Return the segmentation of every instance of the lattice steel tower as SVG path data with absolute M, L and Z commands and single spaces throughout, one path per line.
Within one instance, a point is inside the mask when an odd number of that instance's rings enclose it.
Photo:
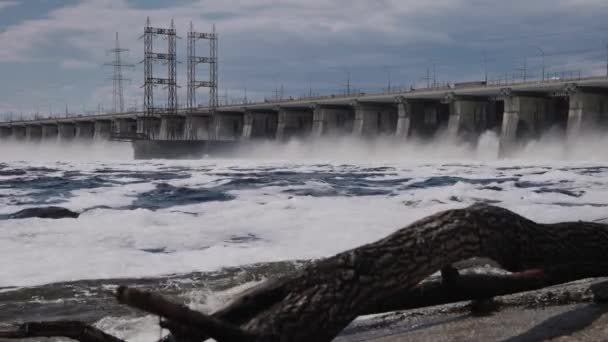
M 177 94 L 176 67 L 177 63 L 176 52 L 176 44 L 177 36 L 173 20 L 171 20 L 170 28 L 160 28 L 152 27 L 150 23 L 150 18 L 148 17 L 146 22 L 146 26 L 142 37 L 144 41 L 144 73 L 144 133 L 149 136 L 151 128 L 150 122 L 154 113 L 177 114 Z M 155 107 L 154 102 L 154 88 L 158 85 L 165 85 L 168 93 L 167 103 L 165 107 Z M 168 42 L 168 48 L 167 53 L 160 53 L 154 52 L 153 46 L 155 37 L 160 35 L 165 36 Z M 168 68 L 168 73 L 167 78 L 154 77 L 153 69 L 153 65 L 161 61 L 166 64 Z
M 113 74 L 112 78 L 113 82 L 113 109 L 114 113 L 124 112 L 124 104 L 123 81 L 130 81 L 130 79 L 123 77 L 122 68 L 125 67 L 133 68 L 135 65 L 123 63 L 122 58 L 122 53 L 130 51 L 127 49 L 120 48 L 118 32 L 116 32 L 115 44 L 115 48 L 107 51 L 114 54 L 114 58 L 113 62 L 105 64 L 105 65 L 113 67 Z
M 194 111 L 197 107 L 196 94 L 196 89 L 203 87 L 209 88 L 209 101 L 208 105 L 209 111 L 213 116 L 217 108 L 218 104 L 218 59 L 217 55 L 218 41 L 218 36 L 215 29 L 215 25 L 213 25 L 213 29 L 211 33 L 203 33 L 195 32 L 191 21 L 187 44 L 188 48 L 188 75 L 187 104 L 190 111 Z M 201 39 L 209 40 L 209 57 L 205 57 L 197 56 L 196 51 L 196 42 Z M 196 76 L 197 65 L 203 63 L 209 64 L 209 81 L 197 81 Z

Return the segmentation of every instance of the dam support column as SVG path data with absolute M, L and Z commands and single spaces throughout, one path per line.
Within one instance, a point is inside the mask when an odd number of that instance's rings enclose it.
M 495 107 L 492 102 L 482 99 L 465 99 L 456 97 L 448 100 L 450 107 L 450 115 L 448 123 L 448 136 L 455 138 L 459 137 L 469 141 L 475 141 L 480 134 L 491 126 L 495 119 Z
M 26 127 L 26 139 L 29 141 L 37 141 L 41 140 L 42 136 L 42 127 L 39 125 L 29 125 L 27 126 Z
M 243 126 L 244 114 L 236 112 L 216 112 L 213 120 L 215 128 L 215 139 L 220 140 L 236 140 L 240 139 L 243 134 Z
M 427 139 L 434 137 L 441 128 L 447 126 L 448 124 L 450 114 L 449 105 L 439 101 L 419 100 L 408 100 L 409 104 L 410 126 L 410 136 L 414 136 L 418 138 Z
M 41 130 L 42 138 L 48 140 L 57 140 L 58 138 L 58 125 L 56 124 L 46 124 L 42 125 Z
M 160 134 L 161 121 L 159 118 L 151 116 L 141 116 L 136 119 L 137 129 L 137 135 L 143 138 L 144 137 L 154 140 L 159 138 Z
M 12 135 L 12 131 L 11 127 L 0 127 L 0 139 L 5 140 L 10 139 Z
M 339 135 L 352 134 L 354 125 L 354 120 L 355 116 L 352 107 L 321 105 L 315 105 L 313 115 L 313 127 L 312 125 L 313 136 L 318 137 L 326 135 Z
M 291 138 L 303 138 L 309 136 L 312 130 L 313 118 L 313 111 L 310 109 L 302 109 L 280 108 L 278 114 L 278 119 L 276 137 L 277 140 L 287 140 Z
M 13 139 L 21 141 L 26 139 L 26 127 L 24 126 L 12 126 L 12 133 Z
M 410 133 L 411 117 L 412 107 L 410 102 L 400 96 L 396 101 L 397 105 L 398 114 L 397 125 L 395 134 L 397 138 L 405 140 L 409 137 Z
M 185 124 L 185 118 L 181 116 L 170 114 L 172 115 L 162 115 L 160 123 L 160 140 L 184 140 Z
M 608 120 L 608 94 L 586 92 L 583 90 L 574 90 L 568 94 L 569 103 L 567 129 L 567 134 L 568 138 L 573 138 L 590 131 L 596 130 Z
M 367 103 L 363 103 L 356 101 L 353 105 L 355 114 L 353 130 L 353 135 L 367 138 L 374 137 L 380 134 L 392 135 L 395 134 L 398 118 L 397 108 L 391 104 Z
M 111 137 L 113 136 L 119 139 L 124 138 L 128 139 L 137 135 L 137 122 L 135 119 L 125 118 L 115 119 L 113 122 L 113 127 Z
M 521 95 L 517 96 L 513 95 L 504 97 L 504 111 L 501 131 L 500 146 L 500 154 L 508 154 L 521 142 L 538 137 L 548 122 L 551 102 L 549 98 L 536 96 L 529 96 Z
M 94 124 L 93 122 L 79 122 L 77 123 L 76 124 L 76 131 L 75 135 L 77 139 L 88 140 L 89 140 L 93 139 L 95 131 Z
M 271 139 L 275 138 L 277 134 L 278 116 L 278 112 L 257 112 L 246 110 L 244 114 L 244 121 L 242 135 L 243 139 Z
M 213 117 L 209 114 L 188 114 L 185 119 L 185 140 L 211 140 L 214 138 L 214 134 Z
M 108 120 L 98 120 L 94 122 L 94 139 L 97 140 L 108 140 L 111 138 L 112 130 L 112 122 Z
M 74 139 L 76 135 L 76 129 L 75 124 L 71 123 L 60 123 L 58 126 L 58 137 L 60 141 L 69 141 Z

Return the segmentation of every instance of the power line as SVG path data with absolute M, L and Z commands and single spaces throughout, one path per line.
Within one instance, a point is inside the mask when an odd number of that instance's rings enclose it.
M 557 36 L 563 36 L 568 34 L 579 33 L 586 33 L 593 32 L 608 31 L 608 27 L 594 28 L 585 27 L 577 29 L 559 32 L 555 32 L 539 34 L 528 34 L 516 36 L 500 36 L 490 37 L 475 39 L 468 39 L 464 41 L 461 41 L 461 43 L 472 42 L 484 42 L 505 41 L 524 40 L 534 38 L 543 38 Z

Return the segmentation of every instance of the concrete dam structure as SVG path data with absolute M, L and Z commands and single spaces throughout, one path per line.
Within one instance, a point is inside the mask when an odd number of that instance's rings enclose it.
M 406 145 L 408 138 L 432 139 L 439 131 L 467 141 L 476 141 L 479 135 L 490 129 L 500 135 L 501 153 L 507 154 L 521 143 L 537 138 L 547 130 L 557 127 L 568 137 L 577 135 L 587 129 L 604 129 L 608 124 L 608 76 L 577 79 L 537 81 L 512 84 L 486 84 L 482 82 L 461 83 L 439 88 L 427 88 L 393 93 L 334 96 L 220 106 L 213 113 L 204 108 L 197 110 L 181 110 L 172 114 L 160 112 L 146 115 L 142 112 L 135 112 L 51 118 L 5 122 L 0 123 L 0 139 L 18 141 L 45 141 L 54 140 L 77 143 L 81 140 L 106 140 L 111 139 L 132 141 L 137 158 L 165 158 L 194 157 L 204 154 L 223 153 L 233 147 L 260 140 L 314 139 L 325 136 L 354 136 L 369 140 L 379 136 L 390 137 Z

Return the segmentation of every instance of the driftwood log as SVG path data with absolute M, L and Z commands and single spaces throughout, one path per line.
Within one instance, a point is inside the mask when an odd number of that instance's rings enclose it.
M 0 331 L 0 338 L 15 339 L 19 339 L 41 337 L 65 337 L 85 342 L 121 342 L 123 341 L 106 333 L 96 328 L 81 322 L 73 321 L 63 321 L 59 322 L 24 323 L 12 330 Z
M 464 209 L 448 210 L 420 220 L 376 242 L 315 262 L 293 275 L 270 281 L 244 293 L 229 306 L 211 315 L 205 315 L 169 301 L 157 294 L 124 287 L 118 289 L 116 296 L 120 302 L 163 317 L 162 325 L 171 331 L 174 339 L 181 341 L 198 341 L 211 337 L 219 341 L 330 341 L 358 315 L 488 297 L 533 289 L 583 278 L 608 275 L 608 225 L 581 221 L 552 224 L 539 224 L 505 209 L 493 206 L 478 204 Z M 489 275 L 460 275 L 452 268 L 451 264 L 474 257 L 485 257 L 495 261 L 512 274 L 503 276 Z M 440 283 L 421 281 L 441 269 L 444 280 Z

